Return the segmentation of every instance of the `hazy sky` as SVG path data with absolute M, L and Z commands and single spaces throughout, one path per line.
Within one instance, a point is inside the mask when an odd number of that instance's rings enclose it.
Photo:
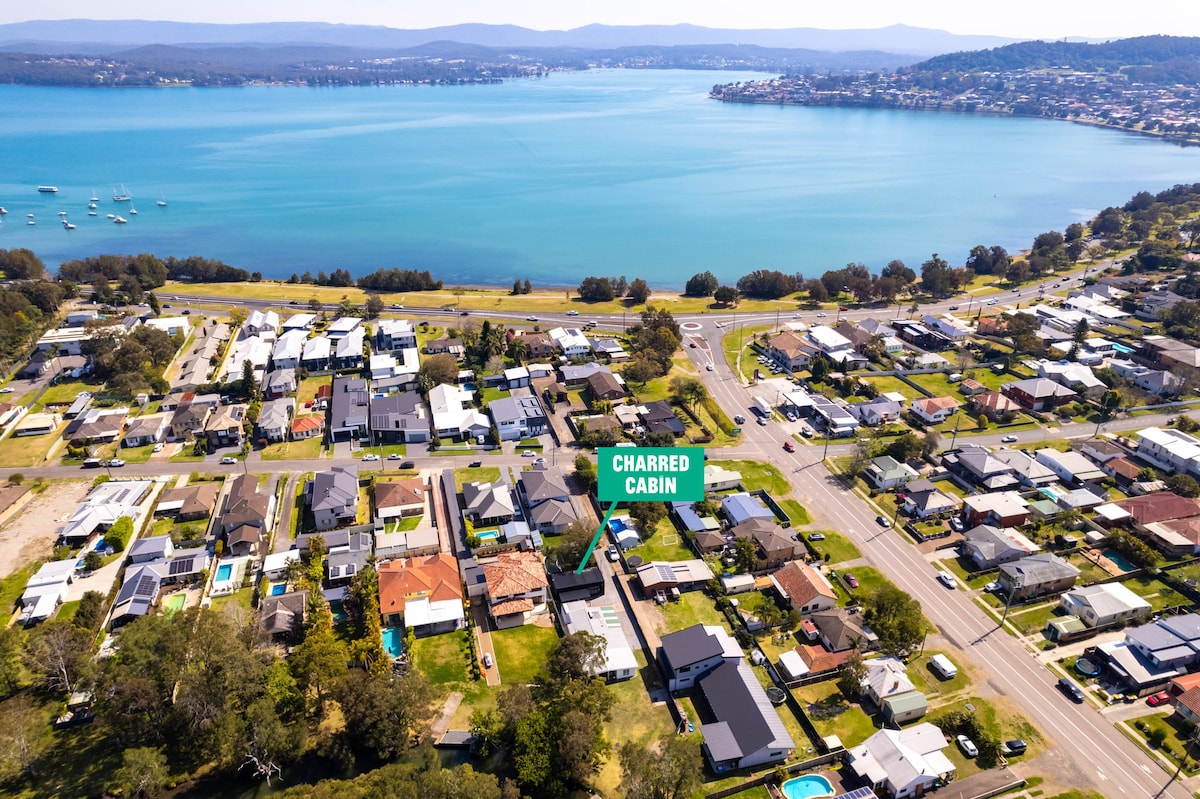
M 1149 0 L 1131 5 L 1110 0 L 1003 0 L 999 2 L 950 0 L 728 0 L 499 0 L 248 0 L 206 0 L 185 3 L 180 0 L 125 0 L 106 4 L 91 0 L 40 0 L 36 2 L 3 1 L 0 5 L 0 23 L 39 19 L 139 19 L 213 22 L 310 21 L 384 25 L 399 28 L 422 28 L 466 22 L 508 23 L 536 29 L 565 29 L 593 23 L 625 25 L 690 23 L 712 27 L 751 28 L 813 27 L 838 29 L 879 27 L 899 23 L 966 34 L 985 34 L 1024 38 L 1058 38 L 1068 36 L 1115 38 L 1149 34 L 1200 35 L 1200 9 L 1195 0 Z

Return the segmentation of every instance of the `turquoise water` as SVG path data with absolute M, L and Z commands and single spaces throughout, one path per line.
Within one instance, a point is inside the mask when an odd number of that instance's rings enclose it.
M 1128 572 L 1135 571 L 1138 567 L 1131 562 L 1121 553 L 1112 548 L 1103 549 L 1103 555 L 1115 565 L 1123 572 Z
M 781 786 L 781 791 L 785 799 L 814 799 L 818 797 L 828 797 L 833 796 L 835 792 L 828 779 L 820 775 L 807 775 L 785 781 Z
M 216 581 L 225 581 L 229 579 L 232 571 L 232 564 L 222 564 L 218 566 L 216 574 Z
M 762 76 L 731 72 L 614 70 L 570 73 L 491 86 L 337 88 L 264 87 L 111 91 L 0 86 L 1 203 L 10 213 L 0 227 L 0 247 L 30 247 L 50 263 L 106 251 L 207 256 L 273 277 L 344 266 L 359 274 L 383 266 L 428 268 L 450 283 L 531 281 L 564 286 L 590 273 L 643 276 L 656 286 L 678 286 L 701 268 L 730 279 L 761 266 L 815 274 L 857 260 L 876 268 L 897 257 L 915 266 L 935 251 L 959 264 L 975 243 L 1023 248 L 1038 234 L 1125 202 L 1135 191 L 1200 180 L 1200 148 L 1183 149 L 1141 137 L 1056 121 L 857 109 L 814 109 L 720 104 L 705 97 L 712 84 Z M 140 214 L 110 200 L 124 185 Z M 92 191 L 100 198 L 97 218 L 85 215 Z M 58 225 L 57 210 L 67 210 L 76 231 Z M 59 195 L 37 194 L 39 183 L 60 186 Z M 130 223 L 115 226 L 104 214 L 119 212 Z M 25 213 L 36 213 L 38 226 L 25 226 Z
M 493 541 L 499 539 L 499 532 L 496 530 L 487 530 L 476 533 L 476 537 L 482 541 Z
M 1118 343 L 1113 343 L 1112 347 L 1114 351 L 1128 354 L 1133 352 L 1133 349 L 1125 345 Z
M 385 627 L 382 631 L 383 644 L 385 649 L 392 658 L 399 657 L 403 652 L 403 634 L 401 629 L 396 627 Z

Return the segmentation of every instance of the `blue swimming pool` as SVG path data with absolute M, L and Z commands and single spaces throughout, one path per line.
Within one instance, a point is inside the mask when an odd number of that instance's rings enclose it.
M 1123 572 L 1130 572 L 1138 569 L 1135 565 L 1127 559 L 1124 555 L 1112 548 L 1106 548 L 1101 554 L 1115 565 Z
M 820 775 L 806 775 L 785 781 L 780 787 L 781 792 L 786 799 L 815 799 L 819 797 L 831 797 L 835 795 L 833 787 L 828 779 Z
M 1127 354 L 1134 352 L 1133 349 L 1125 345 L 1118 343 L 1113 343 L 1112 347 L 1115 351 Z
M 385 649 L 391 657 L 395 658 L 400 656 L 403 652 L 403 636 L 401 628 L 395 627 L 385 627 L 382 631 L 383 645 Z
M 611 518 L 609 522 L 609 527 L 614 534 L 622 531 L 628 529 L 628 527 L 621 518 Z
M 283 583 L 272 585 L 270 593 L 273 596 L 277 596 L 286 593 L 287 586 Z
M 232 571 L 232 564 L 222 564 L 217 567 L 216 578 L 217 581 L 226 581 L 230 579 Z
M 1039 492 L 1048 498 L 1052 500 L 1057 500 L 1059 496 L 1058 492 L 1050 488 L 1046 487 L 1039 487 Z
M 496 530 L 485 530 L 475 534 L 480 541 L 487 542 L 497 541 L 499 537 L 499 532 Z

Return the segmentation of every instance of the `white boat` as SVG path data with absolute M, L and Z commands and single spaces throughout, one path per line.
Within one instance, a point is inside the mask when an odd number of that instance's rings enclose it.
M 0 207 L 0 216 L 5 215 L 7 215 L 7 211 L 4 207 Z
M 37 191 L 40 193 L 49 193 L 53 194 L 58 192 L 58 187 L 54 186 L 46 185 L 42 185 L 37 187 Z
M 32 213 L 27 213 L 27 217 L 30 218 L 34 218 L 35 215 Z
M 106 215 L 108 219 L 112 220 L 116 218 L 115 214 L 110 213 Z
M 57 215 L 61 217 L 66 217 L 68 212 L 64 211 L 60 211 L 56 213 L 58 214 Z
M 36 221 L 32 219 L 28 219 L 26 224 L 31 226 L 36 225 Z
M 97 203 L 99 200 L 98 195 L 97 197 L 95 193 L 93 188 L 92 191 L 92 195 L 90 198 L 89 202 L 93 203 Z
M 96 209 L 98 204 L 94 201 L 90 201 L 88 204 L 88 208 L 91 209 Z
M 76 229 L 76 225 L 72 223 L 64 221 L 63 225 L 65 230 L 72 230 Z
M 121 192 L 119 193 L 114 192 L 113 199 L 114 202 L 131 202 L 132 198 L 125 186 L 122 183 Z
M 155 204 L 159 207 L 167 207 L 167 202 L 164 197 L 160 197 L 160 200 Z
M 129 212 L 132 215 L 137 215 L 138 213 L 137 209 L 131 205 Z
M 90 216 L 97 216 L 98 212 L 94 210 L 92 210 L 88 212 L 89 217 Z
M 120 216 L 116 216 L 113 220 L 115 224 L 126 224 L 127 220 Z

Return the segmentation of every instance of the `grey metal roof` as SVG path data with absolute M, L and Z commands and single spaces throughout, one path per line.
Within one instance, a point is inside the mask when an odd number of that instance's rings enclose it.
M 704 725 L 702 730 L 711 755 L 716 762 L 744 757 L 766 748 L 794 749 L 795 745 L 762 687 L 746 662 L 742 660 L 725 662 L 696 682 L 718 721 L 717 725 Z M 709 726 L 716 727 L 710 735 Z
M 684 629 L 664 635 L 661 639 L 661 647 L 669 665 L 674 669 L 700 662 L 723 653 L 721 642 L 714 636 L 710 635 L 703 625 L 697 624 Z

